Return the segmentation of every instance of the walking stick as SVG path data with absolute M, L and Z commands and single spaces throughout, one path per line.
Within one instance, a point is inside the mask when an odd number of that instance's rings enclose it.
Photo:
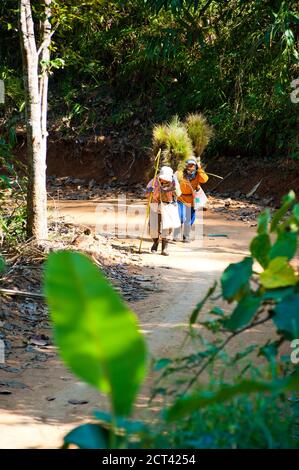
M 218 175 L 211 173 L 206 172 L 207 175 L 213 176 L 219 179 L 223 180 L 224 178 Z
M 141 238 L 139 248 L 139 253 L 141 253 L 141 250 L 143 239 L 146 226 L 148 217 L 149 217 L 150 211 L 150 205 L 152 201 L 153 196 L 153 192 L 151 192 L 149 197 L 146 211 L 146 215 L 144 224 Z M 161 149 L 159 149 L 155 159 L 155 172 L 153 182 L 153 186 L 155 186 L 155 184 L 160 163 Z

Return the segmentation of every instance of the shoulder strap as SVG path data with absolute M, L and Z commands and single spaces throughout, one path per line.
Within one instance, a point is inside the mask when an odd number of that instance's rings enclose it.
M 185 179 L 189 186 L 192 192 L 193 199 L 195 196 L 195 192 L 189 180 L 187 179 Z

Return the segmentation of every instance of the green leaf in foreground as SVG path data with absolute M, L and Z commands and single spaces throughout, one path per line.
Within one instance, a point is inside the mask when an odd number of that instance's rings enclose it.
M 225 328 L 231 331 L 235 331 L 244 327 L 248 325 L 252 320 L 261 304 L 261 298 L 252 296 L 254 295 L 250 295 L 250 294 L 241 299 L 241 300 L 236 307 L 233 312 L 231 316 L 224 324 Z
M 287 257 L 288 261 L 292 259 L 296 253 L 297 247 L 297 233 L 293 232 L 283 232 L 278 235 L 277 240 L 272 247 L 270 251 L 270 258 L 273 259 L 277 257 Z
M 114 419 L 110 414 L 102 411 L 94 411 L 94 415 L 96 419 L 105 425 L 109 427 L 114 426 L 114 428 L 125 430 L 128 433 L 132 434 L 143 431 L 147 425 L 145 423 L 140 421 L 132 420 L 125 418 L 118 418 Z
M 68 447 L 71 445 L 75 445 L 81 449 L 109 449 L 109 432 L 98 424 L 84 424 L 74 429 L 64 437 L 64 448 Z
M 270 300 L 274 302 L 279 302 L 294 292 L 294 291 L 293 287 L 284 287 L 286 288 L 281 288 L 273 289 L 266 291 L 262 294 L 262 300 L 264 301 L 268 301 Z
M 272 260 L 271 260 L 266 270 L 260 274 L 260 281 L 264 288 L 273 289 L 283 287 L 292 286 L 296 284 L 299 280 L 294 271 L 292 267 L 290 266 L 286 257 L 278 257 Z
M 284 298 L 280 303 L 275 306 L 273 320 L 275 324 L 279 331 L 283 332 L 288 339 L 294 339 L 299 338 L 299 293 L 294 293 Z
M 274 213 L 271 224 L 270 231 L 273 232 L 276 230 L 283 217 L 288 211 L 295 203 L 296 201 L 296 196 L 294 192 L 295 191 L 290 191 L 287 195 L 283 197 L 282 202 L 282 206 Z
M 47 262 L 45 276 L 45 292 L 54 326 L 54 336 L 62 357 L 71 370 L 88 383 L 109 394 L 115 415 L 121 416 L 129 415 L 140 385 L 146 373 L 146 349 L 144 339 L 138 329 L 136 317 L 123 302 L 95 265 L 86 256 L 73 252 L 59 252 L 50 255 Z
M 270 238 L 268 234 L 264 233 L 265 234 L 260 234 L 255 237 L 252 241 L 250 245 L 250 250 L 253 257 L 259 262 L 261 266 L 265 268 L 268 266 L 269 260 L 269 252 L 271 248 L 271 243 Z
M 252 269 L 253 261 L 251 257 L 246 257 L 240 262 L 229 265 L 222 274 L 221 281 L 223 296 L 226 300 L 230 301 L 237 299 L 238 293 L 248 286 L 249 280 L 252 274 Z
M 190 415 L 192 413 L 197 411 L 201 408 L 210 405 L 222 403 L 235 397 L 242 394 L 263 392 L 278 393 L 290 391 L 297 391 L 299 388 L 299 374 L 297 370 L 297 373 L 284 379 L 279 379 L 272 382 L 260 382 L 252 380 L 245 380 L 237 384 L 222 386 L 219 390 L 213 391 L 201 391 L 185 397 L 178 399 L 174 404 L 167 412 L 166 417 L 168 421 L 175 421 Z

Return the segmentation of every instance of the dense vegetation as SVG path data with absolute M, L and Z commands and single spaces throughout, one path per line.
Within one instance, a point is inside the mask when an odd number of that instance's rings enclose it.
M 298 157 L 298 116 L 296 105 L 290 101 L 291 81 L 299 76 L 299 9 L 297 0 L 246 1 L 240 0 L 222 1 L 177 2 L 141 1 L 55 0 L 52 22 L 55 33 L 53 37 L 49 105 L 51 131 L 57 131 L 59 136 L 81 138 L 115 132 L 122 136 L 132 137 L 141 134 L 140 140 L 145 147 L 149 146 L 152 123 L 160 122 L 177 113 L 183 119 L 189 112 L 203 112 L 215 130 L 215 137 L 208 148 L 209 154 L 246 155 L 257 158 L 265 156 Z M 0 77 L 6 81 L 7 99 L 5 109 L 2 113 L 8 128 L 24 121 L 24 103 L 16 6 L 15 0 L 3 0 L 0 6 Z M 173 7 L 164 10 L 163 3 Z M 40 13 L 35 5 L 36 16 Z

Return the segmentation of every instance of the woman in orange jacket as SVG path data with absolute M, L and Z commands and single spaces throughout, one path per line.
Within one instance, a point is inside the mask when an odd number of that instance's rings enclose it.
M 190 236 L 191 228 L 195 221 L 196 215 L 194 204 L 194 198 L 195 192 L 199 190 L 202 183 L 206 183 L 209 178 L 198 162 L 195 158 L 187 159 L 182 175 L 178 174 L 178 177 L 182 193 L 178 200 L 178 207 L 181 223 L 183 227 L 183 241 L 187 243 L 190 242 Z M 177 241 L 180 234 L 181 229 L 179 228 L 174 230 L 174 241 Z

